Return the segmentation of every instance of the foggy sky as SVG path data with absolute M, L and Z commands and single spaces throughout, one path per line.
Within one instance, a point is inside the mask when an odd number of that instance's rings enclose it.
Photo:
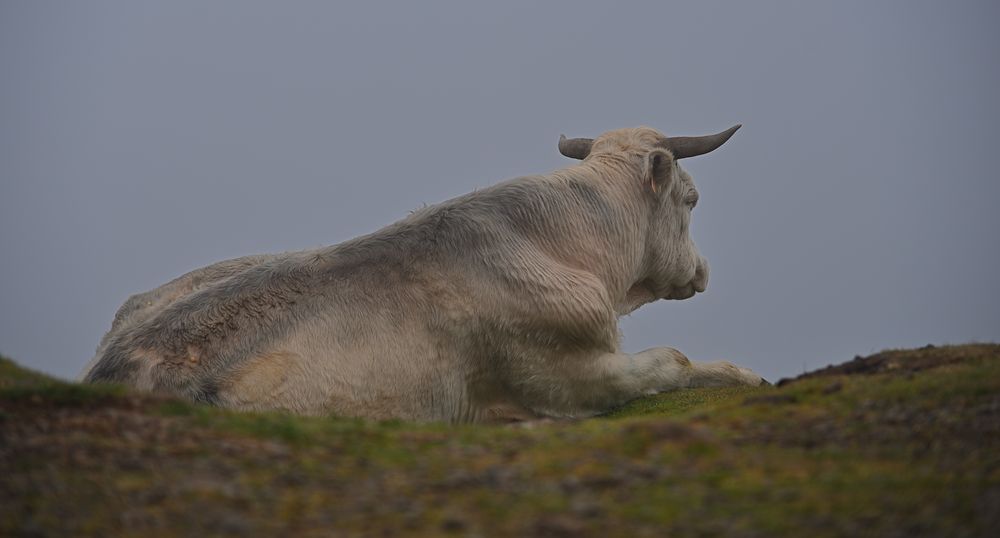
M 708 291 L 688 301 L 654 303 L 623 320 L 626 352 L 670 344 L 697 360 L 728 358 L 774 379 L 889 347 L 1000 340 L 1000 182 L 993 165 L 1000 137 L 999 9 L 996 2 L 602 2 L 414 2 L 397 4 L 321 2 L 7 2 L 0 3 L 0 352 L 36 369 L 72 378 L 90 358 L 119 305 L 131 294 L 151 289 L 189 270 L 226 258 L 331 245 L 403 218 L 409 211 L 515 176 L 542 173 L 573 164 L 555 148 L 559 134 L 592 137 L 612 128 L 648 125 L 672 135 L 707 134 L 741 121 L 744 128 L 718 152 L 682 162 L 702 192 L 691 231 L 712 268 Z

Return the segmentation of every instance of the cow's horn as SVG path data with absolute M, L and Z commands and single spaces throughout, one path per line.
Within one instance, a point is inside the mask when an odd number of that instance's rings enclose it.
M 561 154 L 567 157 L 577 159 L 585 159 L 589 154 L 593 143 L 593 139 L 585 138 L 579 138 L 567 139 L 565 135 L 560 135 L 558 147 Z
M 738 124 L 730 128 L 717 134 L 695 137 L 670 137 L 665 139 L 662 145 L 671 151 L 676 159 L 679 159 L 701 155 L 715 150 L 727 141 L 742 125 Z M 560 142 L 560 150 L 562 147 L 562 142 Z

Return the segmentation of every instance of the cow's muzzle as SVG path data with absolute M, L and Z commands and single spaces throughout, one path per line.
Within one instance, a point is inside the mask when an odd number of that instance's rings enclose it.
M 694 275 L 688 283 L 672 286 L 664 296 L 665 299 L 678 300 L 688 299 L 698 293 L 704 292 L 707 288 L 709 271 L 707 261 L 699 255 Z
M 709 277 L 709 266 L 706 259 L 702 256 L 699 255 L 694 278 L 691 283 L 692 286 L 696 292 L 700 293 L 706 291 Z

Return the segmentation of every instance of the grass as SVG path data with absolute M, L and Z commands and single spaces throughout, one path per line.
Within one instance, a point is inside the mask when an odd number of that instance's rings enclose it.
M 850 364 L 851 373 L 833 370 L 775 387 L 682 390 L 641 399 L 596 419 L 515 426 L 456 426 L 239 413 L 127 392 L 119 388 L 64 384 L 0 359 L 0 535 L 305 535 L 662 536 L 666 535 L 989 536 L 1000 526 L 1000 345 L 972 345 L 886 352 Z

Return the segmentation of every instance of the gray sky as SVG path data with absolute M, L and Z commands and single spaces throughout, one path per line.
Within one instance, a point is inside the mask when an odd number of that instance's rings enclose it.
M 623 321 L 626 351 L 671 344 L 695 359 L 732 359 L 774 379 L 884 348 L 1000 339 L 1000 179 L 994 169 L 1000 121 L 1000 6 L 995 1 L 941 2 L 564 2 L 344 3 L 336 2 L 5 2 L 0 13 L 0 352 L 38 369 L 69 378 L 80 371 L 123 300 L 202 265 L 241 255 L 329 245 L 384 226 L 424 203 L 434 203 L 510 177 L 545 172 L 572 164 L 556 152 L 557 135 L 594 136 L 609 129 L 648 124 L 670 134 L 707 134 L 741 121 L 745 126 L 720 152 L 683 162 L 702 192 L 692 231 L 713 272 L 708 292 L 688 301 L 650 304 Z

